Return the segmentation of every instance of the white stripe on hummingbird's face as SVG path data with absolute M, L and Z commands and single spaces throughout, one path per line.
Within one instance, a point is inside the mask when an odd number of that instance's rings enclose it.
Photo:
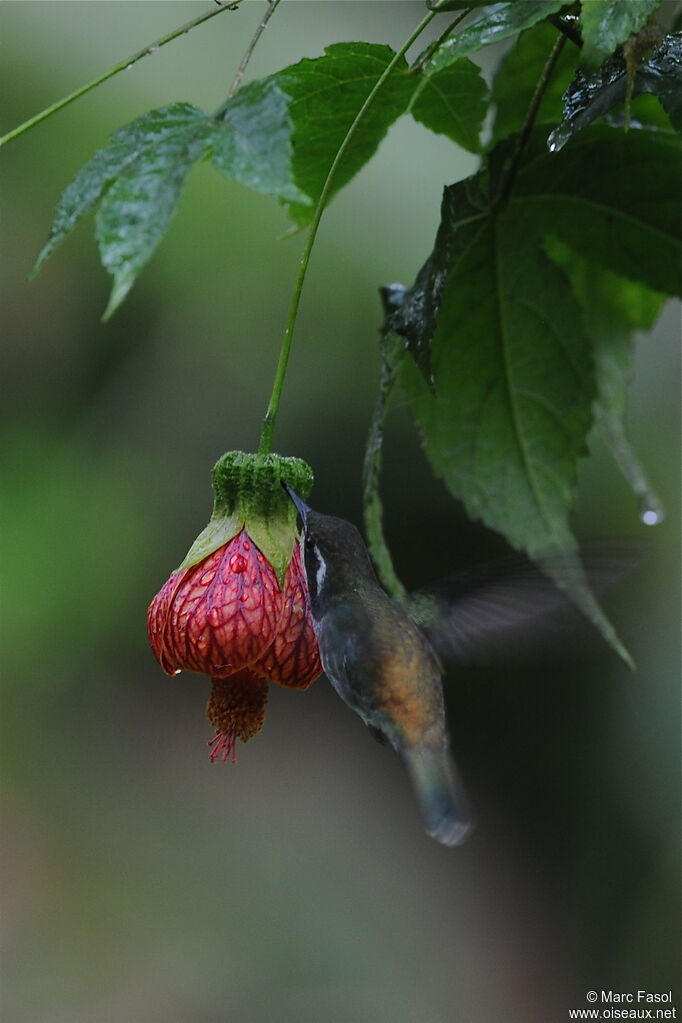
M 317 595 L 321 594 L 325 577 L 326 577 L 326 563 L 322 557 L 318 548 L 315 545 L 314 552 L 318 562 L 316 574 Z
M 322 590 L 326 577 L 326 563 L 319 548 L 309 533 L 304 529 L 301 538 L 301 548 L 313 615 L 319 610 L 319 600 L 322 594 Z

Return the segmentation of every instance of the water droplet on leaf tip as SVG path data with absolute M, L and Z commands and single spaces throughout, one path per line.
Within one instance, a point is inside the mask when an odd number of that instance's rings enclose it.
M 173 673 L 174 676 L 176 676 L 180 674 L 181 673 L 181 669 L 177 668 Z
M 646 525 L 651 526 L 659 524 L 662 520 L 663 516 L 661 511 L 651 507 L 647 507 L 640 513 L 641 521 Z

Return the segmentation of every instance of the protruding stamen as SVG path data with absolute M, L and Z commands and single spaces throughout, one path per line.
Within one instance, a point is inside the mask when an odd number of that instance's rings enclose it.
M 229 758 L 234 765 L 238 762 L 237 753 L 237 738 L 234 726 L 230 726 L 225 730 L 220 731 L 207 743 L 209 747 L 213 747 L 209 755 L 209 759 L 213 763 L 219 758 L 226 764 Z

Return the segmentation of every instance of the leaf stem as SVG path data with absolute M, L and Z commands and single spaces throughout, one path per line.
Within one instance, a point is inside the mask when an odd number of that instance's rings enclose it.
M 471 13 L 471 8 L 466 8 L 457 16 L 453 20 L 445 29 L 440 36 L 426 47 L 410 68 L 410 73 L 415 73 L 421 70 L 428 62 L 453 31 L 465 17 Z
M 271 452 L 272 440 L 291 349 L 300 301 L 312 250 L 321 219 L 337 170 L 360 123 L 375 97 L 399 61 L 436 15 L 436 11 L 431 11 L 422 20 L 401 48 L 394 56 L 369 93 L 348 130 L 335 156 L 326 178 L 313 214 L 306 243 L 301 258 L 292 296 L 284 337 L 281 346 L 270 398 L 263 424 L 258 453 L 265 454 Z
M 402 338 L 398 338 L 391 351 L 391 339 L 384 337 L 382 341 L 382 360 L 378 394 L 367 440 L 363 468 L 363 501 L 365 532 L 369 551 L 382 586 L 393 599 L 402 599 L 407 593 L 397 574 L 383 533 L 383 509 L 379 489 L 383 444 L 383 432 L 390 400 L 404 348 Z
M 504 204 L 510 195 L 520 167 L 521 160 L 533 127 L 543 98 L 552 74 L 566 42 L 566 35 L 560 35 L 556 41 L 552 49 L 538 81 L 526 115 L 525 121 L 517 139 L 516 144 L 506 176 L 498 198 L 498 202 Z
M 233 79 L 227 94 L 228 101 L 234 95 L 240 85 L 251 57 L 261 36 L 274 12 L 281 0 L 267 0 L 267 8 L 241 60 Z
M 150 55 L 180 36 L 187 33 L 197 26 L 226 11 L 237 9 L 244 0 L 232 0 L 228 3 L 222 3 L 190 21 L 145 47 L 99 76 L 38 113 L 13 129 L 0 138 L 0 147 L 34 127 L 71 103 L 122 71 L 132 66 L 144 57 Z

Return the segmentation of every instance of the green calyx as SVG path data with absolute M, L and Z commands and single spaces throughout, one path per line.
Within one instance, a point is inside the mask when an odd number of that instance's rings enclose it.
M 305 500 L 313 486 L 313 474 L 309 465 L 301 459 L 273 454 L 250 454 L 234 450 L 221 456 L 211 471 L 214 495 L 213 513 L 208 524 L 193 544 L 178 570 L 184 570 L 201 561 L 245 528 L 254 544 L 258 547 L 272 566 L 282 587 L 297 537 L 295 507 L 281 486 L 283 480 Z

